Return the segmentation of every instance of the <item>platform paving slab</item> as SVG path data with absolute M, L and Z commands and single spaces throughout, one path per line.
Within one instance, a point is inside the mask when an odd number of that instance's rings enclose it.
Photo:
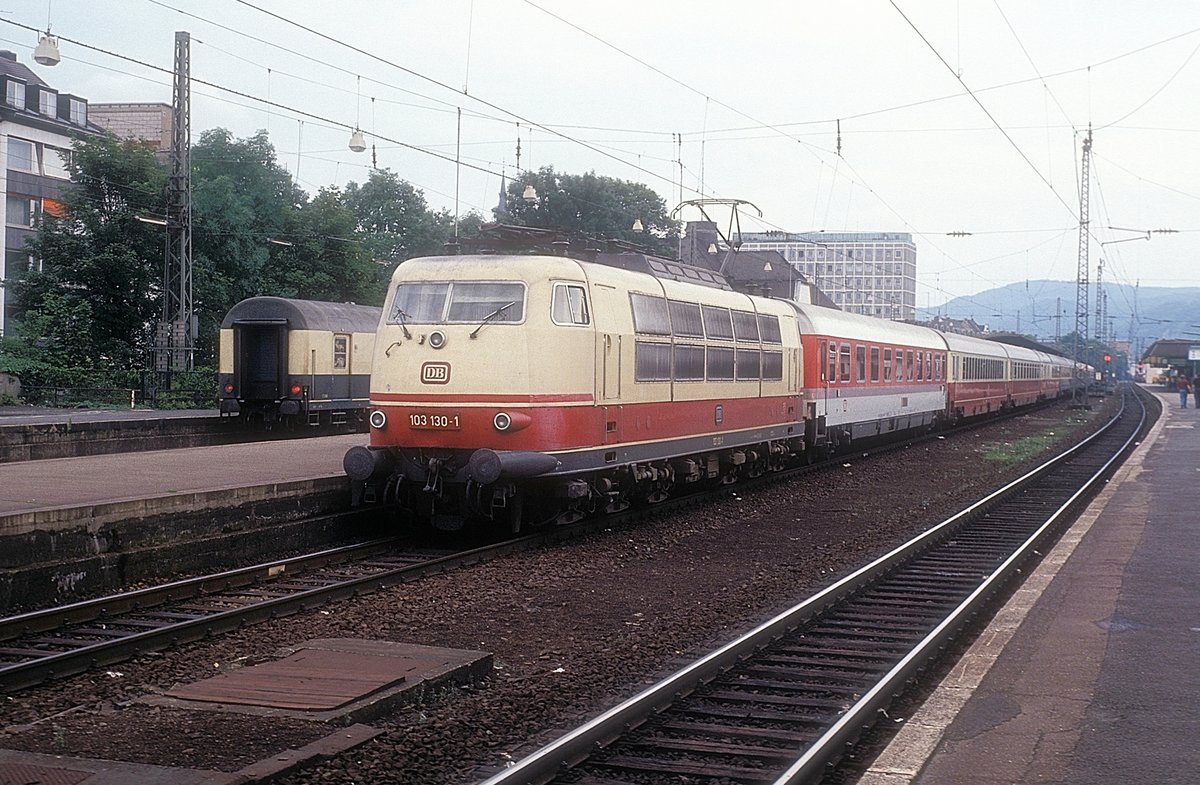
M 358 639 L 318 639 L 282 650 L 280 659 L 184 685 L 178 685 L 162 695 L 145 697 L 144 703 L 184 709 L 246 713 L 337 723 L 357 722 L 380 716 L 399 705 L 410 703 L 436 690 L 480 682 L 492 672 L 492 655 L 487 652 Z

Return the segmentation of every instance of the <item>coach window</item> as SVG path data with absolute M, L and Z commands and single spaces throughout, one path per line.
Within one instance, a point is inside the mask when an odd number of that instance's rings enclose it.
M 871 382 L 876 383 L 880 381 L 880 349 L 877 347 L 871 347 L 870 353 L 871 361 Z
M 856 345 L 855 350 L 856 370 L 855 381 L 859 383 L 865 382 L 866 378 L 866 347 L 862 345 Z
M 561 283 L 554 286 L 552 301 L 552 321 L 559 325 L 588 325 L 590 320 L 584 288 L 581 286 Z
M 851 381 L 851 348 L 849 344 L 842 343 L 840 349 L 840 381 L 844 383 Z
M 675 345 L 673 351 L 674 356 L 673 377 L 676 381 L 705 381 L 705 350 L 703 346 L 693 345 Z
M 734 334 L 729 309 L 712 306 L 702 306 L 702 315 L 705 331 L 708 338 L 712 339 L 733 340 Z
M 712 381 L 730 381 L 734 379 L 734 350 L 729 348 L 709 346 L 706 351 L 707 359 L 707 380 Z
M 837 350 L 837 345 L 833 342 L 829 342 L 828 348 L 827 365 L 827 378 L 830 383 L 836 383 L 838 379 Z
M 892 364 L 893 358 L 892 354 L 893 350 L 889 347 L 884 349 L 883 354 L 883 380 L 885 383 L 892 381 Z
M 906 350 L 906 357 L 907 379 L 910 382 L 914 380 L 914 367 L 913 350 Z
M 749 312 L 739 311 L 732 311 L 734 331 L 736 339 L 740 341 L 753 342 L 759 342 L 759 332 L 757 319 L 755 314 Z
M 823 382 L 828 381 L 826 361 L 826 341 L 819 341 L 819 348 L 817 356 L 817 360 L 819 380 Z
M 635 332 L 644 334 L 659 335 L 671 335 L 671 328 L 667 302 L 665 298 L 636 293 L 630 293 L 631 303 Z
M 693 338 L 704 338 L 704 333 L 699 304 L 668 300 L 672 328 L 674 335 Z
M 925 352 L 925 375 L 927 380 L 932 381 L 934 380 L 932 368 L 932 352 Z

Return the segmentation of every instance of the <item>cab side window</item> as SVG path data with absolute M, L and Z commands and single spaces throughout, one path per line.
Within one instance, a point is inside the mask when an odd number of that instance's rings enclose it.
M 552 320 L 555 324 L 564 325 L 588 325 L 590 321 L 584 287 L 570 284 L 556 284 L 553 289 L 552 306 Z

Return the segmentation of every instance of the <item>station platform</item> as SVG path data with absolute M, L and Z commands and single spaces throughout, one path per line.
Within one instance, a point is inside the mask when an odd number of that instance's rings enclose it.
M 69 423 L 81 423 L 147 421 L 155 421 L 167 419 L 196 419 L 219 418 L 220 414 L 216 408 L 198 409 L 126 409 L 108 408 L 102 409 L 17 406 L 0 406 L 0 428 L 39 425 L 65 425 Z
M 259 497 L 306 493 L 326 487 L 346 485 L 341 459 L 351 446 L 367 443 L 366 434 L 345 435 L 77 457 L 0 464 L 0 536 L 60 526 L 85 517 L 93 527 L 121 519 L 218 506 L 230 506 Z
M 1200 781 L 1200 573 L 1200 410 L 1179 407 L 1178 394 L 1153 391 L 1163 401 L 1163 417 L 1075 524 L 1035 570 L 918 711 L 905 724 L 858 784 L 863 785 L 1009 785 L 1016 783 L 1159 785 Z

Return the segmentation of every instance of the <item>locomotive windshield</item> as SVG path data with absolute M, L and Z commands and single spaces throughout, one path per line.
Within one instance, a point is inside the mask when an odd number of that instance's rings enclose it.
M 487 318 L 490 323 L 515 323 L 524 321 L 525 287 L 523 283 L 450 281 L 446 282 L 407 282 L 399 284 L 387 321 L 392 324 L 443 323 L 478 323 Z

